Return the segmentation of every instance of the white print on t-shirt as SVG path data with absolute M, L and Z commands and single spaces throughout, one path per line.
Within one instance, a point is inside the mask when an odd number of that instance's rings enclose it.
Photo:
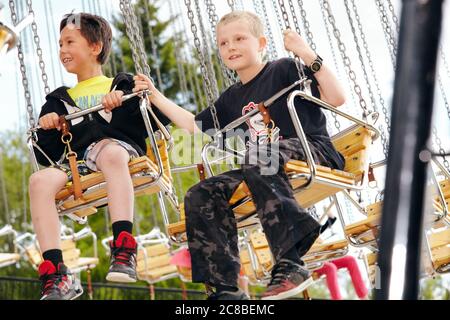
M 259 143 L 268 143 L 268 133 L 261 114 L 258 113 L 246 121 L 249 128 L 250 134 L 250 138 L 251 142 L 255 142 L 258 140 Z M 257 105 L 252 101 L 242 108 L 242 116 L 253 110 L 257 109 Z M 277 131 L 280 130 L 277 128 L 273 128 Z

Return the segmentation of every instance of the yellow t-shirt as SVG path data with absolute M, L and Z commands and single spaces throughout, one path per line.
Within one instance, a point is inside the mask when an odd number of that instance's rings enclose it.
M 73 88 L 66 90 L 70 96 L 81 110 L 85 110 L 101 103 L 102 97 L 110 91 L 113 79 L 103 75 L 101 76 L 97 76 L 80 82 Z

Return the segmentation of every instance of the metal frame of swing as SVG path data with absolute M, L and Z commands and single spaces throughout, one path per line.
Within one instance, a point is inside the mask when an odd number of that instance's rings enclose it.
M 141 98 L 139 106 L 150 142 L 150 147 L 156 160 L 156 172 L 153 167 L 151 172 L 144 172 L 140 171 L 136 176 L 143 177 L 149 177 L 153 180 L 133 188 L 135 193 L 142 192 L 154 186 L 158 186 L 158 200 L 162 211 L 167 215 L 163 194 L 175 208 L 178 208 L 178 201 L 171 183 L 164 183 L 164 173 L 163 164 L 154 133 L 148 113 L 151 109 L 146 98 Z M 98 207 L 107 204 L 107 195 L 101 197 L 73 207 L 68 209 L 63 207 L 64 203 L 69 200 L 74 200 L 74 195 L 72 194 L 67 198 L 56 202 L 59 215 L 65 215 L 81 224 L 87 223 L 87 216 L 79 217 L 75 212 L 88 209 L 94 207 Z M 39 151 L 52 163 L 54 163 L 39 146 L 37 138 L 33 132 L 37 129 L 32 127 L 28 132 L 28 136 L 27 143 L 32 159 L 34 171 L 37 171 L 39 167 L 35 156 L 34 147 Z M 100 110 L 101 104 L 90 109 L 74 113 L 66 116 L 67 120 L 72 120 L 93 112 Z M 83 193 L 94 191 L 105 187 L 106 182 L 103 182 L 87 188 Z M 147 156 L 142 156 L 147 158 L 146 160 L 152 163 Z M 150 113 L 154 116 L 153 112 Z

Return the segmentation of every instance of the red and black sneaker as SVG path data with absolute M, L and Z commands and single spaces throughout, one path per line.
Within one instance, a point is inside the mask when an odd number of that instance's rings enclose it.
M 106 277 L 106 280 L 114 282 L 130 283 L 137 281 L 136 270 L 136 260 L 137 244 L 133 236 L 129 233 L 125 231 L 122 231 L 116 240 L 110 242 L 111 256 L 110 268 Z
M 314 282 L 313 278 L 311 276 L 311 272 L 298 264 L 286 259 L 281 259 L 274 267 L 272 271 L 272 277 L 266 291 L 262 295 L 262 300 L 279 300 L 288 298 L 296 295 L 303 291 Z
M 41 287 L 41 300 L 72 300 L 80 296 L 84 292 L 80 284 L 76 281 L 71 273 L 69 273 L 67 267 L 63 263 L 59 263 L 57 269 L 50 260 L 45 260 L 40 265 L 38 270 L 39 274 L 39 278 L 42 282 Z

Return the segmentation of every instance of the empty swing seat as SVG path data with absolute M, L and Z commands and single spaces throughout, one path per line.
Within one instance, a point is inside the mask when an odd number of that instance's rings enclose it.
M 76 247 L 76 242 L 71 239 L 61 240 L 61 248 L 63 255 L 64 264 L 73 272 L 79 272 L 83 270 L 90 269 L 94 268 L 99 262 L 99 259 L 95 257 L 81 257 L 80 255 L 81 251 Z M 31 264 L 37 269 L 43 260 L 41 253 L 36 244 L 32 244 L 25 248 L 25 252 Z
M 450 228 L 445 228 L 445 229 L 429 234 L 428 237 L 429 248 L 431 255 L 432 264 L 434 269 L 439 273 L 445 273 L 450 271 Z
M 362 245 L 371 244 L 375 242 L 377 238 L 381 222 L 381 215 L 383 203 L 384 202 L 380 201 L 366 207 L 367 218 L 357 222 L 351 224 L 346 226 L 344 231 L 347 236 L 352 243 L 358 245 Z
M 139 247 L 137 255 L 137 275 L 139 279 L 150 283 L 154 283 L 176 277 L 178 276 L 177 267 L 174 265 L 170 264 L 171 256 L 168 244 L 164 243 L 160 243 L 158 244 L 148 245 L 144 247 Z
M 17 248 L 15 240 L 14 242 L 14 252 L 8 252 L 0 253 L 0 267 L 4 267 L 17 263 L 20 259 L 20 254 L 17 253 Z M 11 225 L 6 225 L 1 228 L 0 229 L 0 236 L 5 236 L 12 235 L 16 240 L 17 236 L 17 233 L 13 229 Z

